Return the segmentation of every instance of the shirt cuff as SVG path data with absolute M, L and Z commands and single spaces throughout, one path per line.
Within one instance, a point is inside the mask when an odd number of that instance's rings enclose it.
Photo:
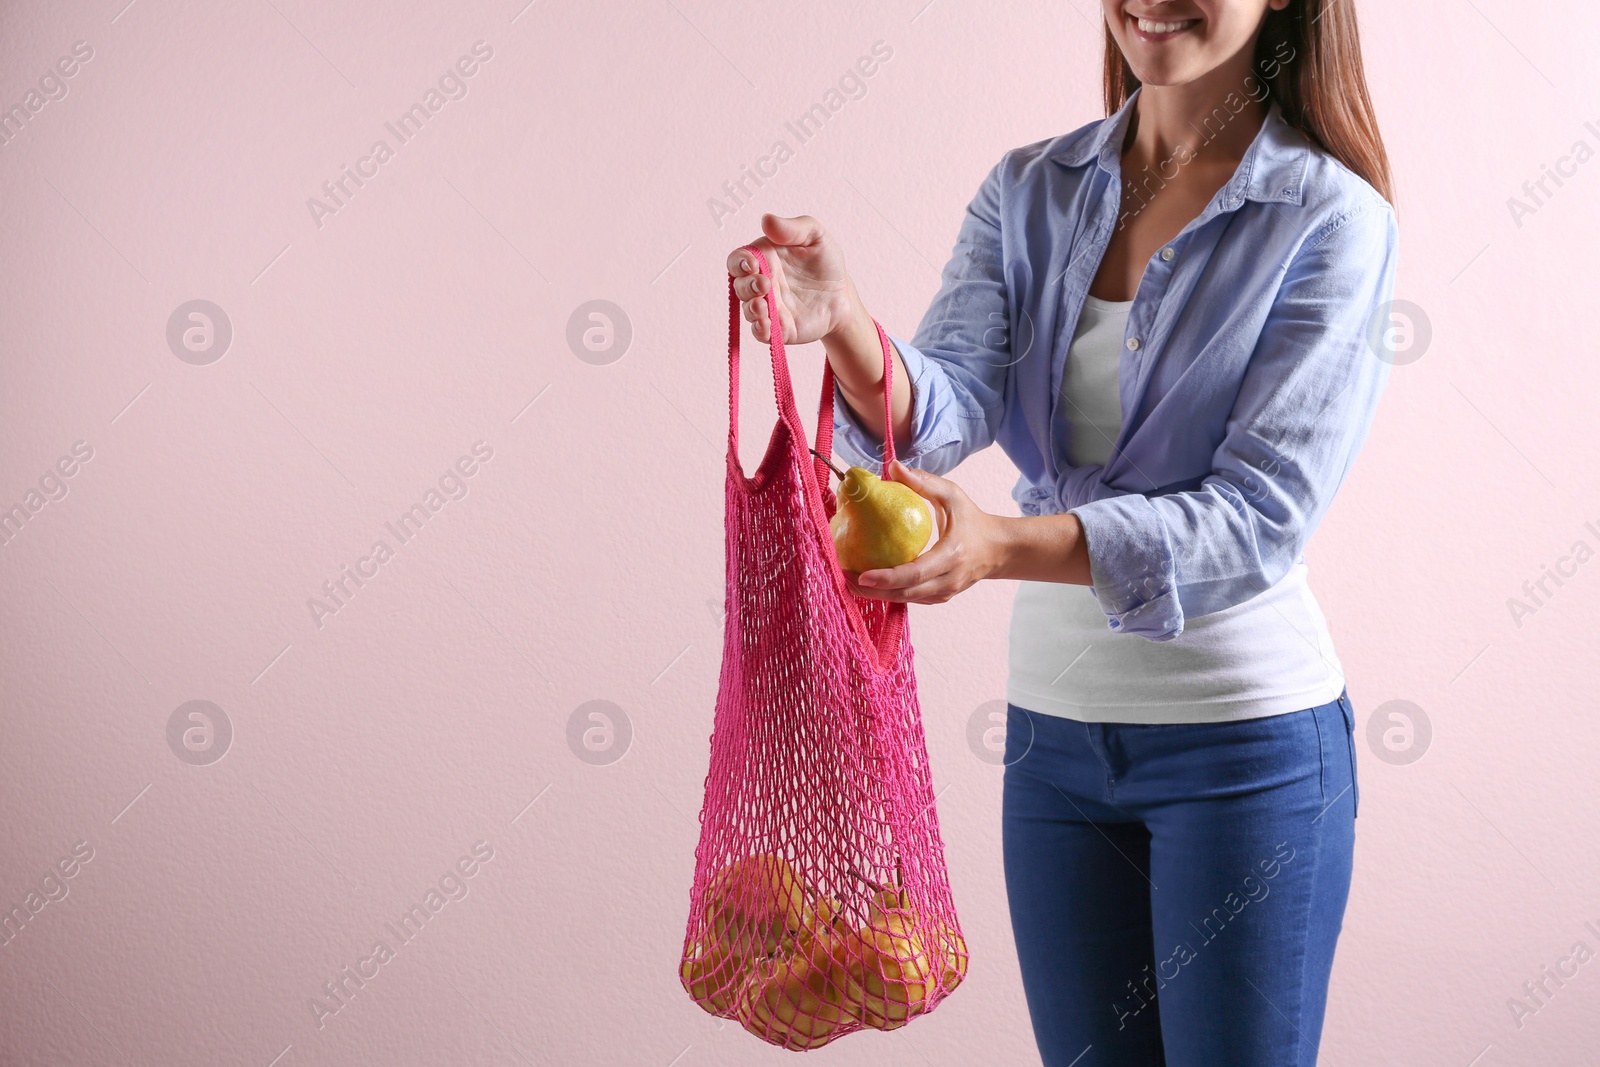
M 1125 494 L 1092 501 L 1069 510 L 1079 518 L 1089 550 L 1092 590 L 1113 632 L 1137 635 L 1155 641 L 1171 640 L 1183 632 L 1185 617 L 1178 597 L 1174 558 L 1162 521 L 1144 494 Z

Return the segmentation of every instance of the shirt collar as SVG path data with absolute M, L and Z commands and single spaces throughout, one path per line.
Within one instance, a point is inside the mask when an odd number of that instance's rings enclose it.
M 1219 191 L 1218 202 L 1233 207 L 1243 198 L 1266 202 L 1301 203 L 1303 183 L 1311 147 L 1306 137 L 1288 124 L 1277 101 L 1272 98 L 1266 119 L 1242 159 L 1232 179 Z M 1120 173 L 1120 148 L 1142 85 L 1134 91 L 1118 111 L 1063 148 L 1051 154 L 1049 158 L 1068 166 L 1079 166 L 1094 158 L 1107 173 Z

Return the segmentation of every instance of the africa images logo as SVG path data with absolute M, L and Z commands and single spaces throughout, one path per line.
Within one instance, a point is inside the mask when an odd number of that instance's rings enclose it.
M 426 123 L 443 109 L 448 102 L 463 99 L 469 94 L 468 81 L 494 56 L 494 50 L 482 39 L 471 45 L 470 55 L 463 55 L 437 79 L 436 85 L 430 87 L 392 122 L 385 122 L 383 126 L 396 143 L 392 146 L 384 137 L 374 140 L 367 153 L 356 160 L 353 171 L 349 165 L 342 165 L 338 176 L 323 183 L 320 196 L 308 197 L 306 204 L 312 220 L 320 231 L 323 227 L 325 218 L 337 214 L 369 180 L 376 178 L 382 166 L 394 159 L 399 146 L 405 145 L 421 133 Z
M 420 902 L 414 902 L 395 919 L 384 923 L 385 936 L 374 939 L 368 955 L 358 958 L 354 965 L 344 964 L 323 986 L 319 995 L 307 997 L 307 1003 L 319 1030 L 324 1028 L 326 1020 L 342 1011 L 368 983 L 379 976 L 383 967 L 397 957 L 398 951 L 418 938 L 426 927 L 449 903 L 463 901 L 470 892 L 469 880 L 497 855 L 491 843 L 481 839 L 472 844 L 470 854 L 462 856 L 425 891 Z
M 322 583 L 322 596 L 307 597 L 307 607 L 318 630 L 324 627 L 326 618 L 334 615 L 350 604 L 366 582 L 379 576 L 382 566 L 397 556 L 397 548 L 408 543 L 420 534 L 425 524 L 451 501 L 459 501 L 469 494 L 468 480 L 475 476 L 494 457 L 494 449 L 488 442 L 480 440 L 472 443 L 470 455 L 461 455 L 422 495 L 420 500 L 401 512 L 395 520 L 384 522 L 384 528 L 394 541 L 381 537 L 375 540 L 367 553 L 351 563 L 340 564 L 339 575 Z
M 881 39 L 872 44 L 869 55 L 863 55 L 815 102 L 795 119 L 783 123 L 784 129 L 794 138 L 796 145 L 803 145 L 815 137 L 848 102 L 863 99 L 868 91 L 867 80 L 894 56 L 894 49 Z M 713 221 L 721 229 L 725 219 L 734 215 L 754 198 L 750 183 L 759 188 L 766 184 L 762 179 L 776 177 L 780 167 L 795 158 L 796 151 L 785 138 L 779 137 L 772 142 L 767 152 L 756 159 L 753 166 L 741 165 L 739 176 L 722 184 L 721 195 L 708 198 L 707 205 Z

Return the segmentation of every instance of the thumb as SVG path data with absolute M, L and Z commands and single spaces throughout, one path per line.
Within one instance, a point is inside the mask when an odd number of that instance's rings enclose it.
M 950 525 L 953 502 L 960 491 L 955 484 L 937 475 L 905 466 L 897 459 L 886 474 L 893 474 L 893 480 L 904 484 L 929 503 L 941 538 L 945 536 Z
M 821 227 L 815 218 L 805 215 L 789 218 L 767 213 L 762 216 L 761 224 L 764 235 L 776 246 L 802 246 L 811 244 L 821 238 Z
M 955 487 L 951 482 L 935 474 L 906 466 L 900 460 L 896 459 L 887 473 L 891 475 L 891 480 L 903 483 L 923 497 L 940 502 L 946 501 Z

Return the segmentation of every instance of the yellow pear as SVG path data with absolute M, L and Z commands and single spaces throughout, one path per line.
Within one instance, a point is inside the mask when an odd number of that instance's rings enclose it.
M 902 888 L 886 887 L 871 896 L 868 903 L 869 925 L 881 926 L 887 913 L 902 912 L 911 917 L 910 893 Z
M 829 523 L 841 568 L 858 574 L 873 569 L 894 567 L 916 559 L 932 537 L 933 517 L 927 502 L 903 483 L 884 480 L 863 467 L 850 467 L 843 475 L 837 494 L 837 508 Z
M 801 911 L 799 924 L 788 929 L 780 947 L 780 952 L 805 954 L 812 943 L 828 935 L 842 932 L 842 905 L 836 897 L 826 895 L 814 898 L 808 894 Z
M 911 906 L 909 892 L 903 888 L 887 887 L 872 895 L 868 903 L 868 927 L 880 932 L 906 930 L 912 931 L 929 930 L 923 939 L 926 952 L 941 959 L 941 984 L 946 994 L 954 990 L 967 974 L 969 955 L 965 939 L 950 925 L 941 921 L 927 923 Z
M 803 882 L 787 861 L 772 853 L 761 853 L 737 860 L 716 873 L 707 889 L 705 905 L 712 935 L 742 959 L 772 954 L 778 950 L 787 931 L 799 928 L 804 921 L 808 903 Z
M 935 921 L 930 939 L 933 948 L 944 954 L 944 992 L 948 992 L 961 984 L 966 971 L 966 939 L 955 932 L 955 928 L 944 921 Z M 901 915 L 902 920 L 915 929 L 927 925 L 910 906 L 910 894 L 904 889 L 885 888 L 873 894 L 867 905 L 867 925 L 884 929 L 890 915 Z
M 933 981 L 933 964 L 910 913 L 897 910 L 880 913 L 882 919 L 852 934 L 843 954 L 847 975 L 846 1000 L 853 1012 L 868 1026 L 883 1030 L 898 1028 L 925 1009 Z
M 966 943 L 963 937 L 941 922 L 938 927 L 939 941 L 944 947 L 943 987 L 946 993 L 952 992 L 966 976 L 969 957 Z
M 829 929 L 841 919 L 843 910 L 841 902 L 835 896 L 825 895 L 814 898 L 808 895 L 801 914 L 801 921 L 797 931 L 821 932 Z
M 694 1001 L 711 1014 L 726 1017 L 734 1017 L 734 1001 L 742 983 L 745 969 L 744 963 L 728 946 L 721 943 L 713 943 L 708 946 L 696 944 L 682 961 L 680 971 L 682 984 Z
M 845 1009 L 845 972 L 829 945 L 819 941 L 808 956 L 781 957 L 761 964 L 748 976 L 738 995 L 735 1015 L 747 1031 L 785 1049 L 801 1051 L 817 1048 L 831 1040 L 849 1016 Z

